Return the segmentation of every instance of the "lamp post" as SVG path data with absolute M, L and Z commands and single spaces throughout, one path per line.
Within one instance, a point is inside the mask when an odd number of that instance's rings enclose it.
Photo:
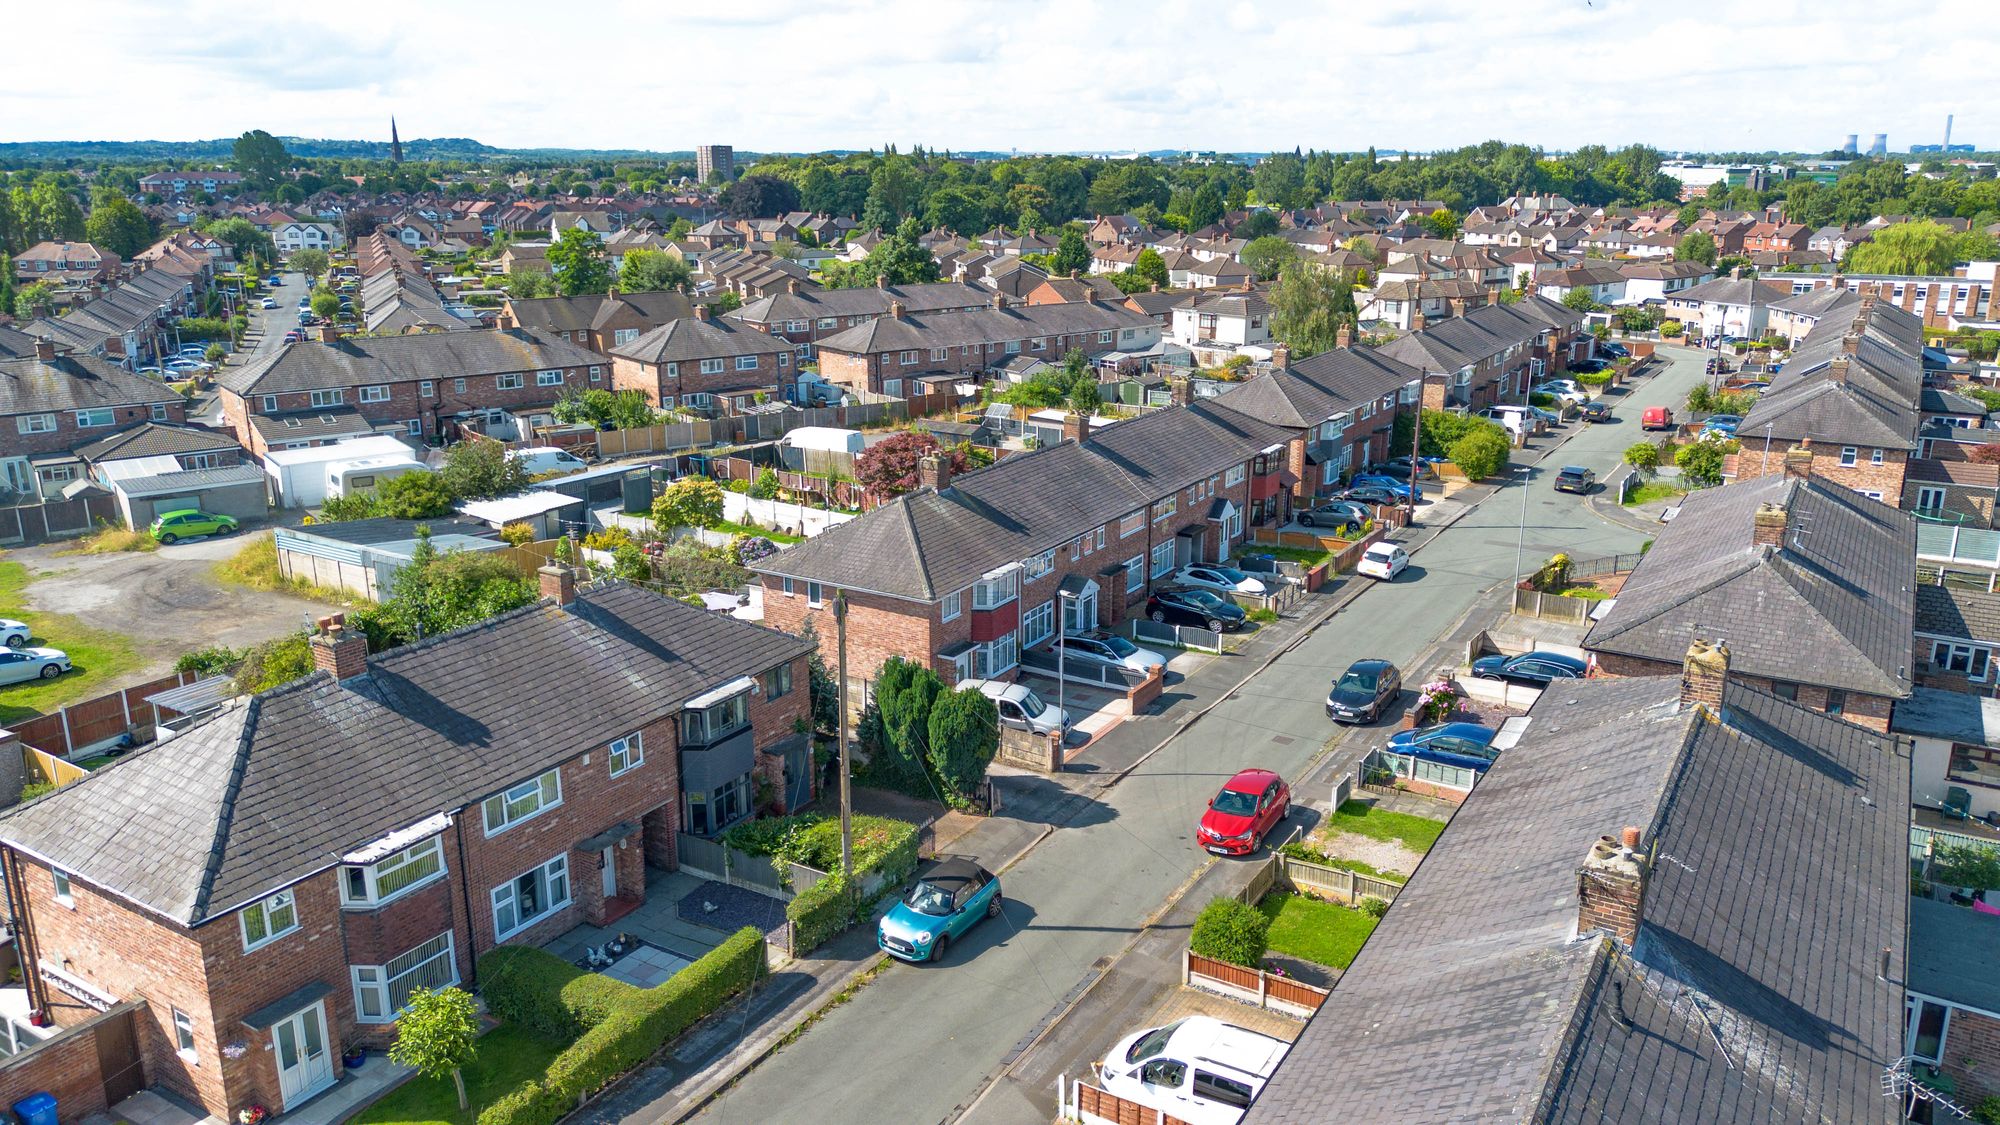
M 1066 624 L 1070 606 L 1076 601 L 1076 593 L 1058 590 L 1057 621 L 1057 648 L 1058 656 L 1057 699 L 1058 725 L 1057 739 L 1066 743 L 1066 730 L 1064 724 L 1066 717 L 1065 703 L 1066 697 Z
M 1531 470 L 1528 466 L 1519 466 L 1514 471 L 1519 475 L 1522 492 L 1522 499 L 1519 522 L 1517 528 L 1517 549 L 1515 583 L 1517 587 L 1522 577 L 1522 569 L 1526 519 L 1528 503 L 1528 477 Z

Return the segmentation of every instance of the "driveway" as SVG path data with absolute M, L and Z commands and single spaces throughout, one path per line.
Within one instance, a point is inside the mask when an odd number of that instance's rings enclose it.
M 958 1117 L 1012 1052 L 1059 1011 L 1100 960 L 1114 956 L 1206 861 L 1191 836 L 1203 805 L 1221 781 L 1245 766 L 1261 765 L 1297 778 L 1336 733 L 1324 716 L 1323 698 L 1330 676 L 1358 658 L 1387 657 L 1413 677 L 1428 670 L 1407 667 L 1491 588 L 1514 577 L 1517 539 L 1525 568 L 1562 549 L 1582 558 L 1639 549 L 1643 534 L 1598 518 L 1581 498 L 1552 491 L 1556 466 L 1582 463 L 1607 476 L 1637 434 L 1637 406 L 1677 404 L 1702 371 L 1677 355 L 1658 373 L 1619 395 L 1621 422 L 1577 428 L 1549 464 L 1500 489 L 1417 553 L 1415 565 L 1397 582 L 1372 584 L 1353 603 L 1177 734 L 1188 708 L 1126 721 L 1103 742 L 1159 748 L 1114 785 L 1088 792 L 1093 799 L 1004 875 L 1008 905 L 999 923 L 980 927 L 940 966 L 895 965 L 729 1088 L 708 1107 L 702 1120 L 733 1123 L 790 1120 L 934 1122 Z M 1024 1067 L 981 1099 L 971 1121 L 1046 1123 L 1054 1114 L 1054 1076 L 1109 1045 L 1099 1042 L 1023 1059 Z

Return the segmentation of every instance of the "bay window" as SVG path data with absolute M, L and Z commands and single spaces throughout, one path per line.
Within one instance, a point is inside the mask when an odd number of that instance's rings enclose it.
M 712 745 L 749 726 L 748 692 L 740 692 L 707 708 L 683 711 L 681 718 L 681 743 L 683 747 Z
M 434 836 L 370 864 L 343 866 L 341 878 L 341 897 L 344 906 L 377 906 L 390 901 L 408 891 L 437 879 L 446 873 L 440 836 Z
M 440 989 L 456 985 L 459 981 L 452 933 L 448 930 L 381 965 L 357 965 L 351 967 L 357 1021 L 364 1023 L 392 1023 L 407 1004 L 410 995 L 417 988 Z
M 1010 567 L 1002 573 L 984 578 L 973 585 L 973 609 L 978 610 L 991 610 L 1012 601 L 1018 596 L 1020 573 L 1018 569 Z

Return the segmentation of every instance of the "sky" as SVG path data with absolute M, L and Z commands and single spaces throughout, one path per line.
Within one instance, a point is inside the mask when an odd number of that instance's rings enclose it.
M 1893 150 L 1941 139 L 1946 113 L 1958 115 L 1952 138 L 2000 148 L 2000 100 L 1990 96 L 2000 27 L 1988 0 L 1756 0 L 1730 5 L 1669 5 L 1631 0 L 1375 0 L 1314 3 L 1309 0 L 701 0 L 361 0 L 258 8 L 212 0 L 74 0 L 19 4 L 7 19 L 13 44 L 63 43 L 90 29 L 87 70 L 61 77 L 29 64 L 0 68 L 0 140 L 198 140 L 260 128 L 281 136 L 384 140 L 393 114 L 404 137 L 470 137 L 494 146 L 682 150 L 717 142 L 754 152 L 922 145 L 964 151 L 1380 149 L 1431 150 L 1496 138 L 1558 149 L 1643 142 L 1668 150 L 1819 151 L 1884 131 Z

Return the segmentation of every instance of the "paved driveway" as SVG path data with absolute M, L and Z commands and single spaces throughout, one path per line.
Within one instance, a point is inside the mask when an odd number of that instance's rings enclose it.
M 1528 568 L 1560 549 L 1582 558 L 1637 549 L 1645 535 L 1602 520 L 1578 497 L 1552 491 L 1556 466 L 1582 463 L 1608 476 L 1624 448 L 1639 439 L 1638 407 L 1678 403 L 1701 372 L 1700 361 L 1679 360 L 1620 397 L 1622 421 L 1577 429 L 1549 465 L 1498 491 L 1417 554 L 1415 565 L 1396 583 L 1372 585 L 1349 606 L 1068 820 L 1003 876 L 1007 902 L 1002 921 L 976 927 L 941 966 L 891 965 L 881 977 L 730 1088 L 702 1116 L 717 1122 L 820 1121 L 936 1122 L 957 1116 L 1007 1057 L 1061 1007 L 1098 960 L 1114 955 L 1206 859 L 1190 838 L 1201 809 L 1221 781 L 1240 768 L 1260 764 L 1296 777 L 1335 733 L 1323 714 L 1323 694 L 1331 675 L 1362 657 L 1386 657 L 1406 665 L 1468 610 L 1481 592 L 1514 576 L 1517 538 Z M 969 1119 L 980 1122 L 1046 1123 L 1054 1114 L 1053 1074 L 1025 1074 L 994 1089 Z M 1112 737 L 1164 738 L 1177 714 L 1130 721 Z

